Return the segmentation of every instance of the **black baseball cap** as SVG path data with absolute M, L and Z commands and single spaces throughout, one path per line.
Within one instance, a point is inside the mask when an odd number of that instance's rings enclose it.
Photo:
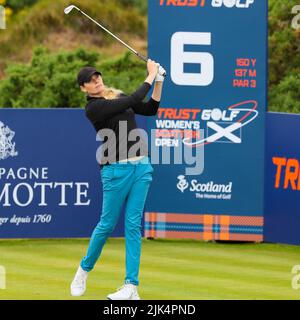
M 78 74 L 77 79 L 79 85 L 82 86 L 86 83 L 89 82 L 94 74 L 98 74 L 102 76 L 101 72 L 97 71 L 94 67 L 85 67 L 81 69 Z

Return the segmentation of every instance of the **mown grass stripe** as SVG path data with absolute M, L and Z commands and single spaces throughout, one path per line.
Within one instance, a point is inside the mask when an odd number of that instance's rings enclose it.
M 292 289 L 291 284 L 292 277 L 291 270 L 292 266 L 299 263 L 299 247 L 286 245 L 245 243 L 239 244 L 228 244 L 190 240 L 168 239 L 157 239 L 152 241 L 143 238 L 139 294 L 145 299 L 284 299 L 300 299 L 300 291 Z M 70 296 L 69 287 L 81 258 L 85 253 L 89 242 L 88 239 L 56 239 L 52 240 L 32 240 L 0 241 L 0 265 L 6 266 L 7 276 L 7 290 L 0 290 L 0 299 L 76 299 Z M 109 238 L 104 248 L 100 259 L 89 276 L 86 295 L 78 299 L 106 299 L 107 294 L 114 291 L 122 284 L 125 276 L 125 246 L 124 239 Z

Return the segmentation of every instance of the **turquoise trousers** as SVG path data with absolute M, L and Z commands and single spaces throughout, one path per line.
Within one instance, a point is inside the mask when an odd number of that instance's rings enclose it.
M 139 160 L 124 162 L 118 162 L 103 166 L 101 170 L 101 177 L 103 188 L 103 195 L 102 214 L 99 222 L 95 228 L 92 234 L 86 256 L 82 260 L 80 264 L 83 270 L 87 271 L 91 271 L 101 254 L 104 245 L 107 239 L 114 230 L 119 218 L 124 203 L 126 204 L 125 209 L 125 232 L 126 262 L 126 270 L 125 283 L 130 283 L 136 285 L 140 284 L 138 279 L 141 251 L 141 234 L 142 224 L 141 224 L 145 203 L 150 185 L 152 181 L 153 168 L 147 156 Z

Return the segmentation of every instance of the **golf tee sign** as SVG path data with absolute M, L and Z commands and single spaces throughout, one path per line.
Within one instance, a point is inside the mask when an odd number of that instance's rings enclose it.
M 148 197 L 145 218 L 145 237 L 188 238 L 211 240 L 230 240 L 263 241 L 264 194 L 263 196 L 264 180 L 265 115 L 267 106 L 267 0 L 152 0 L 149 1 L 148 24 L 148 55 L 165 67 L 168 75 L 164 83 L 164 90 L 160 108 L 156 116 L 147 119 L 148 130 L 151 135 L 151 159 L 155 169 L 153 182 Z M 162 161 L 169 154 L 170 163 Z M 180 163 L 178 154 L 182 155 Z

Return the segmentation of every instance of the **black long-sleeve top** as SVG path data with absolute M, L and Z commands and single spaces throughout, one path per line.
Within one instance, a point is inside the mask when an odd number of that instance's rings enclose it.
M 87 103 L 85 109 L 87 118 L 90 120 L 101 140 L 103 141 L 100 154 L 97 153 L 97 161 L 102 165 L 107 164 L 137 156 L 148 156 L 148 143 L 147 138 L 143 136 L 137 127 L 135 119 L 135 114 L 150 116 L 156 115 L 160 102 L 151 98 L 146 102 L 142 102 L 152 86 L 148 83 L 144 82 L 132 95 L 127 96 L 123 94 L 117 98 L 110 100 L 100 97 L 99 98 L 87 96 Z M 139 131 L 139 137 L 131 131 L 135 129 Z M 138 149 L 130 148 L 138 142 Z M 103 130 L 105 129 L 111 129 L 111 131 Z M 129 136 L 130 132 L 132 136 Z

